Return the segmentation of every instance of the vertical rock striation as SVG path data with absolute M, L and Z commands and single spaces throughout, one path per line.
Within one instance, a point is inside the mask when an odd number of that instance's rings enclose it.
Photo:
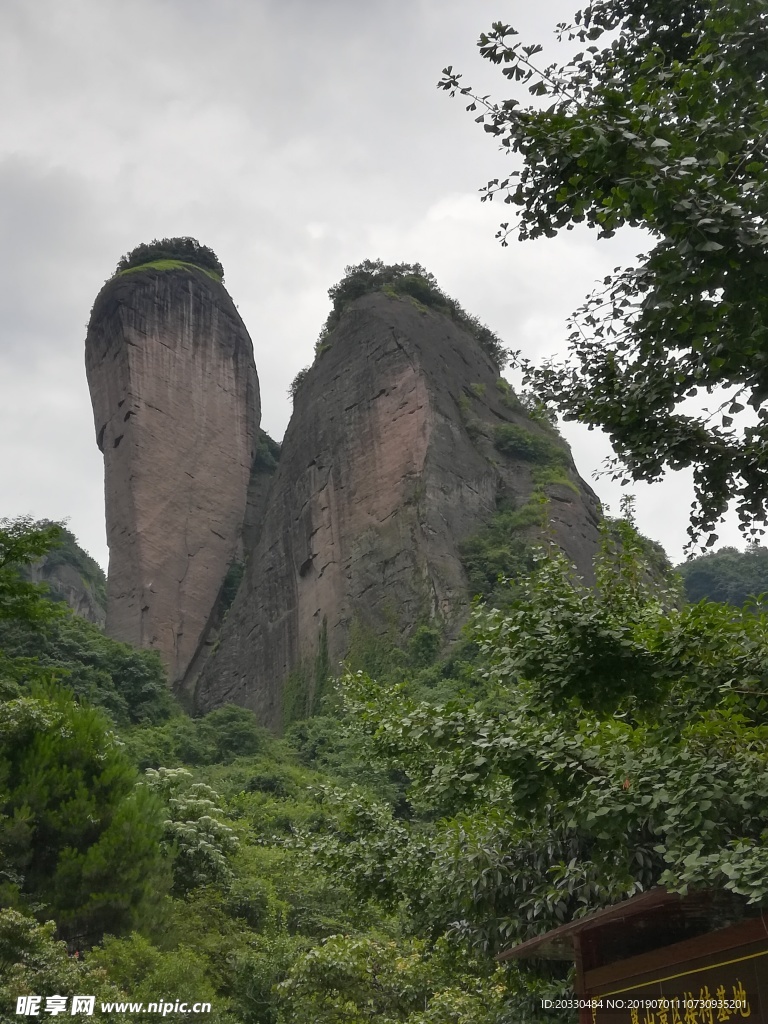
M 470 594 L 458 547 L 493 517 L 501 499 L 521 505 L 546 490 L 550 533 L 587 576 L 598 541 L 598 505 L 592 490 L 578 477 L 565 443 L 543 425 L 535 423 L 506 390 L 498 371 L 472 335 L 443 314 L 379 292 L 353 301 L 299 388 L 258 541 L 248 560 L 245 579 L 222 627 L 220 638 L 198 681 L 196 703 L 201 711 L 229 701 L 252 708 L 267 725 L 280 728 L 283 687 L 288 676 L 315 657 L 324 622 L 332 667 L 345 655 L 351 626 L 355 619 L 374 629 L 386 629 L 394 620 L 403 633 L 420 621 L 438 620 L 450 635 L 465 616 Z M 558 471 L 542 484 L 530 459 L 501 450 L 497 442 L 499 427 L 558 449 Z
M 249 476 L 257 443 L 260 413 L 259 392 L 251 340 L 227 291 L 214 276 L 188 264 L 163 268 L 148 266 L 122 272 L 107 282 L 94 303 L 86 340 L 86 365 L 98 444 L 104 455 L 106 510 L 109 557 L 106 630 L 113 638 L 159 651 L 172 683 L 179 685 L 196 651 L 228 567 L 237 552 L 246 510 Z

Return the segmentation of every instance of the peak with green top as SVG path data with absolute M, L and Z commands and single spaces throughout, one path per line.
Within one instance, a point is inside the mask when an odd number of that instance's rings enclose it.
M 466 312 L 460 304 L 441 289 L 434 275 L 418 263 L 385 264 L 381 259 L 367 259 L 358 264 L 345 267 L 344 277 L 327 291 L 333 306 L 322 328 L 315 346 L 316 358 L 328 349 L 331 334 L 340 322 L 345 311 L 351 303 L 365 295 L 377 292 L 399 299 L 407 298 L 422 310 L 432 310 L 446 316 L 472 335 L 500 373 L 510 357 L 498 336 L 477 317 Z M 297 373 L 288 389 L 293 400 L 310 370 L 308 365 Z
M 177 684 L 188 670 L 231 563 L 237 560 L 249 502 L 249 477 L 258 441 L 259 389 L 251 339 L 222 281 L 223 267 L 215 253 L 192 237 L 161 238 L 137 246 L 118 261 L 116 271 L 97 295 L 87 329 L 85 356 L 97 444 L 104 456 L 110 566 L 105 627 L 111 638 L 151 648 L 159 652 L 172 683 Z
M 142 243 L 126 254 L 119 261 L 115 271 L 116 275 L 147 268 L 162 270 L 176 269 L 191 266 L 201 270 L 217 281 L 223 282 L 223 267 L 214 251 L 189 235 L 171 238 L 155 239 L 149 243 Z
M 333 305 L 320 335 L 319 344 L 323 343 L 332 329 L 338 324 L 345 309 L 349 303 L 366 294 L 377 291 L 394 296 L 409 296 L 422 305 L 444 313 L 473 335 L 500 370 L 507 361 L 507 353 L 497 335 L 476 317 L 466 312 L 457 301 L 443 292 L 433 274 L 417 263 L 385 264 L 380 258 L 345 267 L 344 277 L 336 284 L 330 288 L 328 293 Z

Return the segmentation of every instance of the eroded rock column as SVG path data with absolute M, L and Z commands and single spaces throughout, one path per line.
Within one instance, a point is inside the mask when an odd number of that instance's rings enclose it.
M 205 629 L 223 579 L 239 543 L 260 418 L 259 390 L 251 340 L 225 287 L 203 271 L 189 266 L 166 270 L 147 267 L 117 275 L 105 285 L 94 304 L 86 340 L 86 365 L 98 444 L 104 455 L 107 537 L 110 550 L 106 630 L 113 638 L 159 651 L 173 684 L 182 680 Z

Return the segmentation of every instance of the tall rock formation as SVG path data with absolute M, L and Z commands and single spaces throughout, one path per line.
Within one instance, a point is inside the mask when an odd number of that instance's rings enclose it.
M 576 472 L 566 445 L 547 424 L 533 421 L 501 380 L 498 370 L 472 334 L 447 316 L 412 301 L 377 292 L 352 301 L 299 388 L 257 545 L 248 559 L 246 575 L 197 684 L 196 704 L 201 711 L 229 701 L 252 708 L 267 725 L 280 728 L 284 681 L 317 655 L 319 634 L 325 633 L 332 669 L 345 654 L 353 621 L 381 631 L 395 623 L 404 633 L 420 621 L 439 621 L 450 636 L 465 616 L 470 594 L 458 546 L 492 520 L 500 504 L 528 511 L 531 524 L 546 515 L 549 533 L 588 576 L 598 539 L 597 498 Z
M 183 679 L 204 632 L 229 565 L 237 553 L 247 505 L 249 476 L 258 438 L 260 412 L 258 383 L 251 340 L 231 299 L 215 272 L 176 261 L 165 260 L 120 272 L 103 287 L 93 307 L 86 340 L 86 365 L 98 444 L 104 455 L 107 534 L 109 553 L 106 630 L 113 638 L 159 651 L 173 684 Z

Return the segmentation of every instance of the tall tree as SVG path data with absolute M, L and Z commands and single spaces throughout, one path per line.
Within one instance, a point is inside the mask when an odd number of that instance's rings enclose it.
M 535 97 L 532 103 L 513 98 L 498 103 L 476 95 L 449 66 L 438 87 L 467 96 L 485 130 L 521 161 L 506 180 L 493 179 L 484 189 L 483 200 L 498 197 L 517 208 L 518 220 L 501 226 L 502 245 L 515 230 L 521 239 L 549 236 L 583 222 L 605 239 L 627 225 L 648 231 L 653 244 L 634 266 L 616 269 L 571 318 L 567 361 L 536 367 L 523 360 L 526 380 L 567 418 L 607 430 L 623 471 L 636 480 L 657 481 L 667 468 L 693 467 L 695 499 L 689 531 L 693 538 L 709 533 L 733 499 L 744 530 L 754 531 L 768 516 L 768 319 L 768 166 L 768 10 L 764 0 L 597 0 L 576 14 L 573 26 L 558 25 L 559 39 L 586 45 L 568 62 L 542 67 L 535 60 L 541 45 L 522 45 L 512 27 L 498 22 L 479 41 L 481 56 L 502 67 L 503 76 Z M 685 400 L 716 393 L 716 413 L 691 412 Z
M 31 910 L 53 916 L 61 934 L 77 945 L 94 943 L 108 929 L 115 931 L 132 927 L 143 908 L 165 887 L 165 870 L 158 847 L 163 828 L 161 803 L 147 788 L 138 786 L 137 772 L 123 752 L 103 715 L 80 704 L 55 684 L 55 669 L 37 666 L 34 659 L 7 657 L 0 651 L 0 681 L 5 699 L 0 699 L 0 907 Z M 43 589 L 22 580 L 19 569 L 51 548 L 60 528 L 18 520 L 0 522 L 0 621 L 43 622 L 60 607 L 45 600 Z M 21 696 L 18 683 L 28 684 Z
M 50 618 L 61 611 L 45 599 L 47 591 L 44 586 L 32 583 L 24 578 L 20 569 L 29 565 L 56 545 L 64 530 L 56 523 L 35 524 L 30 517 L 20 517 L 14 520 L 0 519 L 0 621 L 8 620 L 39 621 Z
M 596 588 L 585 588 L 559 555 L 543 557 L 506 610 L 475 609 L 471 633 L 482 654 L 475 670 L 487 681 L 484 697 L 464 693 L 447 702 L 410 699 L 406 686 L 381 686 L 361 674 L 348 676 L 343 688 L 347 707 L 366 735 L 370 760 L 402 773 L 409 781 L 406 810 L 397 812 L 357 790 L 325 792 L 336 823 L 323 834 L 304 837 L 315 859 L 366 896 L 403 908 L 422 926 L 464 937 L 486 950 L 497 950 L 661 883 L 673 890 L 722 888 L 758 905 L 768 905 L 768 767 L 766 661 L 768 654 L 768 618 L 762 608 L 741 610 L 708 602 L 684 606 L 675 591 L 658 588 L 626 523 L 619 544 L 607 543 L 596 565 Z

